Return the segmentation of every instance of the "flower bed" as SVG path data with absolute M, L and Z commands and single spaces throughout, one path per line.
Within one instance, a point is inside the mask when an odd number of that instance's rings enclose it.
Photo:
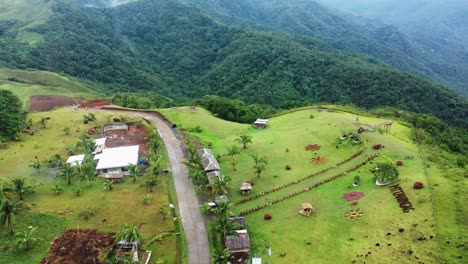
M 414 208 L 402 188 L 398 184 L 390 187 L 390 190 L 399 203 L 400 207 L 402 208 L 404 213 L 408 213 L 410 210 L 414 210 Z
M 311 159 L 311 163 L 312 162 L 316 164 L 318 164 L 323 163 L 327 161 L 327 158 L 325 157 L 315 157 Z
M 348 201 L 357 200 L 364 196 L 364 193 L 362 192 L 352 192 L 348 193 L 345 193 L 342 197 Z
M 312 151 L 319 150 L 320 150 L 320 146 L 316 144 L 310 144 L 306 146 L 305 149 L 308 150 Z

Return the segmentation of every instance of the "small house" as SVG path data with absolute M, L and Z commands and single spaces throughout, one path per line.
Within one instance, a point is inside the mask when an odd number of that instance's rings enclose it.
M 220 169 L 220 167 L 217 161 L 214 157 L 211 157 L 203 160 L 204 171 L 207 172 L 219 171 Z
M 250 193 L 252 189 L 252 185 L 249 183 L 242 183 L 241 182 L 240 187 L 241 194 L 246 195 Z
M 225 247 L 232 253 L 238 253 L 242 252 L 247 253 L 250 251 L 250 238 L 248 233 L 241 233 L 243 234 L 234 235 L 230 235 L 225 238 Z
M 100 174 L 104 174 L 112 171 L 115 172 L 120 172 L 124 175 L 129 175 L 128 168 L 129 165 L 134 165 L 138 164 L 138 157 L 139 146 L 137 145 L 135 146 L 129 146 L 113 148 L 107 148 L 103 150 L 99 157 L 97 161 L 96 169 Z
M 309 216 L 315 212 L 315 211 L 311 204 L 309 203 L 302 203 L 302 208 L 299 212 L 300 214 L 305 216 Z
M 266 128 L 268 121 L 268 119 L 257 119 L 254 123 L 254 124 L 256 127 L 257 128 L 263 129 Z
M 67 159 L 66 163 L 70 164 L 72 166 L 77 166 L 82 164 L 85 157 L 84 153 L 79 155 L 75 155 L 71 156 Z

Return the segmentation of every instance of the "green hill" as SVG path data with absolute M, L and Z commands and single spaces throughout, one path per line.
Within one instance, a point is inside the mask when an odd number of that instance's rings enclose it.
M 267 31 L 282 31 L 321 39 L 331 46 L 340 50 L 364 54 L 374 57 L 402 70 L 428 77 L 438 82 L 446 84 L 462 94 L 467 95 L 468 69 L 467 52 L 453 44 L 447 45 L 447 41 L 439 40 L 435 47 L 432 42 L 410 37 L 393 26 L 384 24 L 382 22 L 341 13 L 326 7 L 327 1 L 322 5 L 312 0 L 292 0 L 288 1 L 274 0 L 234 0 L 230 1 L 216 0 L 183 0 L 192 3 L 206 11 L 219 20 L 230 25 L 237 25 Z M 422 35 L 431 35 L 432 28 L 437 28 L 436 23 L 432 22 L 417 32 Z M 414 13 L 413 9 L 409 9 L 402 20 L 411 20 Z M 366 3 L 377 9 L 382 4 Z M 353 5 L 353 1 L 345 1 L 344 5 Z M 443 19 L 438 15 L 438 23 Z
M 112 8 L 85 8 L 65 3 L 57 3 L 53 8 L 54 14 L 43 24 L 36 26 L 32 31 L 43 36 L 44 40 L 37 48 L 19 44 L 14 40 L 15 24 L 9 27 L 1 37 L 0 46 L 0 57 L 3 64 L 10 67 L 29 68 L 65 73 L 69 75 L 107 84 L 114 91 L 152 91 L 182 101 L 208 94 L 213 94 L 276 106 L 287 100 L 297 100 L 311 102 L 351 103 L 362 107 L 393 106 L 416 112 L 430 113 L 458 126 L 466 126 L 466 99 L 457 96 L 448 89 L 416 76 L 399 71 L 371 58 L 340 52 L 315 39 L 279 33 L 254 31 L 224 26 L 194 7 L 174 1 L 151 1 L 144 0 Z

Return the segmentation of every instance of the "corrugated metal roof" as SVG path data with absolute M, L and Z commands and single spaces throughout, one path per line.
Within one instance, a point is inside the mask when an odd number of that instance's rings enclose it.
M 138 163 L 138 156 L 139 146 L 137 145 L 135 146 L 129 146 L 113 148 L 108 148 L 103 150 L 97 165 L 96 169 L 100 170 L 103 169 L 126 167 L 130 164 L 134 165 Z
M 72 166 L 81 165 L 83 161 L 85 156 L 84 154 L 79 154 L 81 155 L 77 155 L 71 156 L 68 158 L 66 163 L 72 164 L 70 165 Z

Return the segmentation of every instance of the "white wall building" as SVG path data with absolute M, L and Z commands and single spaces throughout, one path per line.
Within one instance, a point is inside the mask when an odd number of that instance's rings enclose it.
M 113 148 L 107 148 L 102 150 L 102 153 L 98 156 L 97 163 L 96 169 L 102 174 L 110 172 L 120 172 L 125 175 L 129 175 L 127 169 L 129 165 L 134 165 L 138 164 L 138 157 L 139 146 L 138 145 L 134 146 L 129 146 Z

